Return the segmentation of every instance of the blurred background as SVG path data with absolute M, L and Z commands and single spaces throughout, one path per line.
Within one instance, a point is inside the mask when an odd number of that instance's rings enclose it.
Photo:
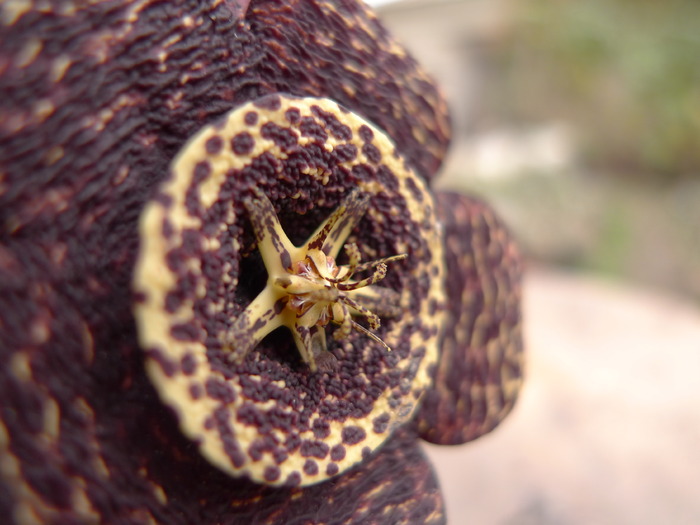
M 480 195 L 500 213 L 520 242 L 528 261 L 524 307 L 528 357 L 527 382 L 515 411 L 498 430 L 472 444 L 453 448 L 426 447 L 437 466 L 452 524 L 700 523 L 700 3 L 689 0 L 652 1 L 648 0 L 403 0 L 374 3 L 383 22 L 441 84 L 452 109 L 455 139 L 438 186 Z

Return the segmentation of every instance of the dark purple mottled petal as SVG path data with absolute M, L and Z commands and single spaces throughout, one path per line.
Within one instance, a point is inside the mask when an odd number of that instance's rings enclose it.
M 441 162 L 450 134 L 445 104 L 430 79 L 389 36 L 373 14 L 359 2 L 257 1 L 242 16 L 245 2 L 180 2 L 112 0 L 103 2 L 0 2 L 0 285 L 0 514 L 11 523 L 235 523 L 236 509 L 255 505 L 257 485 L 236 493 L 241 484 L 208 465 L 184 438 L 145 377 L 132 314 L 131 280 L 138 246 L 137 222 L 144 205 L 167 175 L 169 162 L 190 135 L 237 105 L 275 91 L 330 97 L 360 113 L 387 131 L 425 178 L 433 175 Z M 152 354 L 164 371 L 190 373 L 195 365 L 190 354 L 178 362 Z M 225 400 L 231 394 L 218 383 L 188 392 L 194 399 L 207 394 Z M 226 245 L 218 258 L 204 261 L 203 271 L 215 274 L 234 248 Z M 198 327 L 183 325 L 175 332 L 181 340 L 199 337 Z M 347 131 L 329 119 L 328 125 L 339 137 Z M 177 309 L 181 296 L 168 297 L 168 308 Z M 243 151 L 248 147 L 244 135 L 235 145 Z M 172 234 L 172 224 L 162 223 L 163 235 Z M 206 151 L 216 152 L 222 145 L 212 141 Z M 268 519 L 287 523 L 282 514 Z
M 521 311 L 521 257 L 511 236 L 490 208 L 476 199 L 449 193 L 437 193 L 438 214 L 444 226 L 445 240 L 448 318 L 433 388 L 427 392 L 417 419 L 417 424 L 422 438 L 435 444 L 460 444 L 474 439 L 492 430 L 511 410 L 517 398 L 522 381 L 523 367 L 523 349 Z
M 236 19 L 240 19 L 244 17 L 249 6 L 251 0 L 224 0 L 224 4 L 231 10 L 232 16 Z

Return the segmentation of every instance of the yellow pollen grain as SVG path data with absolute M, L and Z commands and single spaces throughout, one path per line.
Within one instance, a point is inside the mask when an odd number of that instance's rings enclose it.
M 72 63 L 70 59 L 67 55 L 59 55 L 53 62 L 51 68 L 51 80 L 55 83 L 60 82 L 63 78 L 68 68 Z
M 6 26 L 9 26 L 13 24 L 24 14 L 31 10 L 32 4 L 31 0 L 6 0 L 0 7 L 1 18 Z
M 87 363 L 91 363 L 94 359 L 94 349 L 95 351 L 94 339 L 88 325 L 83 322 L 82 331 L 83 346 L 85 350 L 85 357 Z
M 52 146 L 46 153 L 44 157 L 44 161 L 47 166 L 53 165 L 64 156 L 64 149 L 60 146 Z
M 31 381 L 32 377 L 29 357 L 26 352 L 19 351 L 13 354 L 9 362 L 9 369 L 13 376 L 18 379 L 24 381 Z
M 39 122 L 41 122 L 45 120 L 53 113 L 55 108 L 51 100 L 47 99 L 39 99 L 34 105 L 33 109 L 33 113 Z
M 174 34 L 168 38 L 163 42 L 163 48 L 167 48 L 173 45 L 182 40 L 182 35 L 178 34 Z
M 36 318 L 30 326 L 29 331 L 31 339 L 34 344 L 39 345 L 44 343 L 48 341 L 50 336 L 50 329 L 47 320 L 43 318 Z
M 60 409 L 57 403 L 51 398 L 44 399 L 43 416 L 43 425 L 44 435 L 54 441 L 58 438 L 60 430 Z
M 120 185 L 124 182 L 128 175 L 130 171 L 129 166 L 125 165 L 121 165 L 118 169 L 116 174 L 111 182 L 112 186 L 116 187 Z
M 163 505 L 167 504 L 168 501 L 167 496 L 162 486 L 155 484 L 152 485 L 153 489 L 153 492 L 157 500 Z
M 19 52 L 16 57 L 16 63 L 17 67 L 23 68 L 29 65 L 34 61 L 41 51 L 43 47 L 43 44 L 41 40 L 37 38 L 31 38 Z
M 100 517 L 93 507 L 87 495 L 86 495 L 84 487 L 76 487 L 71 495 L 72 505 L 79 515 L 89 523 L 99 523 Z M 88 515 L 90 519 L 87 519 Z
M 77 12 L 79 7 L 73 2 L 68 1 L 60 4 L 57 8 L 57 12 L 62 16 L 73 16 Z

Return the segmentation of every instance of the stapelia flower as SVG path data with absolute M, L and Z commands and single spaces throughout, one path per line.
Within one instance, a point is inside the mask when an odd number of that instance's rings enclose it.
M 7 44 L 0 56 L 0 331 L 0 397 L 0 514 L 17 523 L 444 523 L 444 510 L 437 483 L 418 445 L 417 435 L 435 443 L 463 443 L 491 430 L 513 406 L 521 378 L 519 257 L 510 237 L 488 207 L 468 197 L 430 191 L 450 137 L 446 107 L 431 81 L 363 5 L 346 2 L 204 2 L 188 4 L 115 0 L 82 7 L 9 2 L 0 6 L 0 35 Z

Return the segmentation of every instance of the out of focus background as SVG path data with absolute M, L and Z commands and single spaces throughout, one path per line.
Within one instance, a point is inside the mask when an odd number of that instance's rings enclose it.
M 451 104 L 455 134 L 452 152 L 438 186 L 478 194 L 494 206 L 518 238 L 528 261 L 524 306 L 528 359 L 526 386 L 514 411 L 498 430 L 472 444 L 451 448 L 425 447 L 438 468 L 452 524 L 615 524 L 700 523 L 700 3 L 690 0 L 402 0 L 376 5 L 381 18 L 396 36 L 437 79 Z

